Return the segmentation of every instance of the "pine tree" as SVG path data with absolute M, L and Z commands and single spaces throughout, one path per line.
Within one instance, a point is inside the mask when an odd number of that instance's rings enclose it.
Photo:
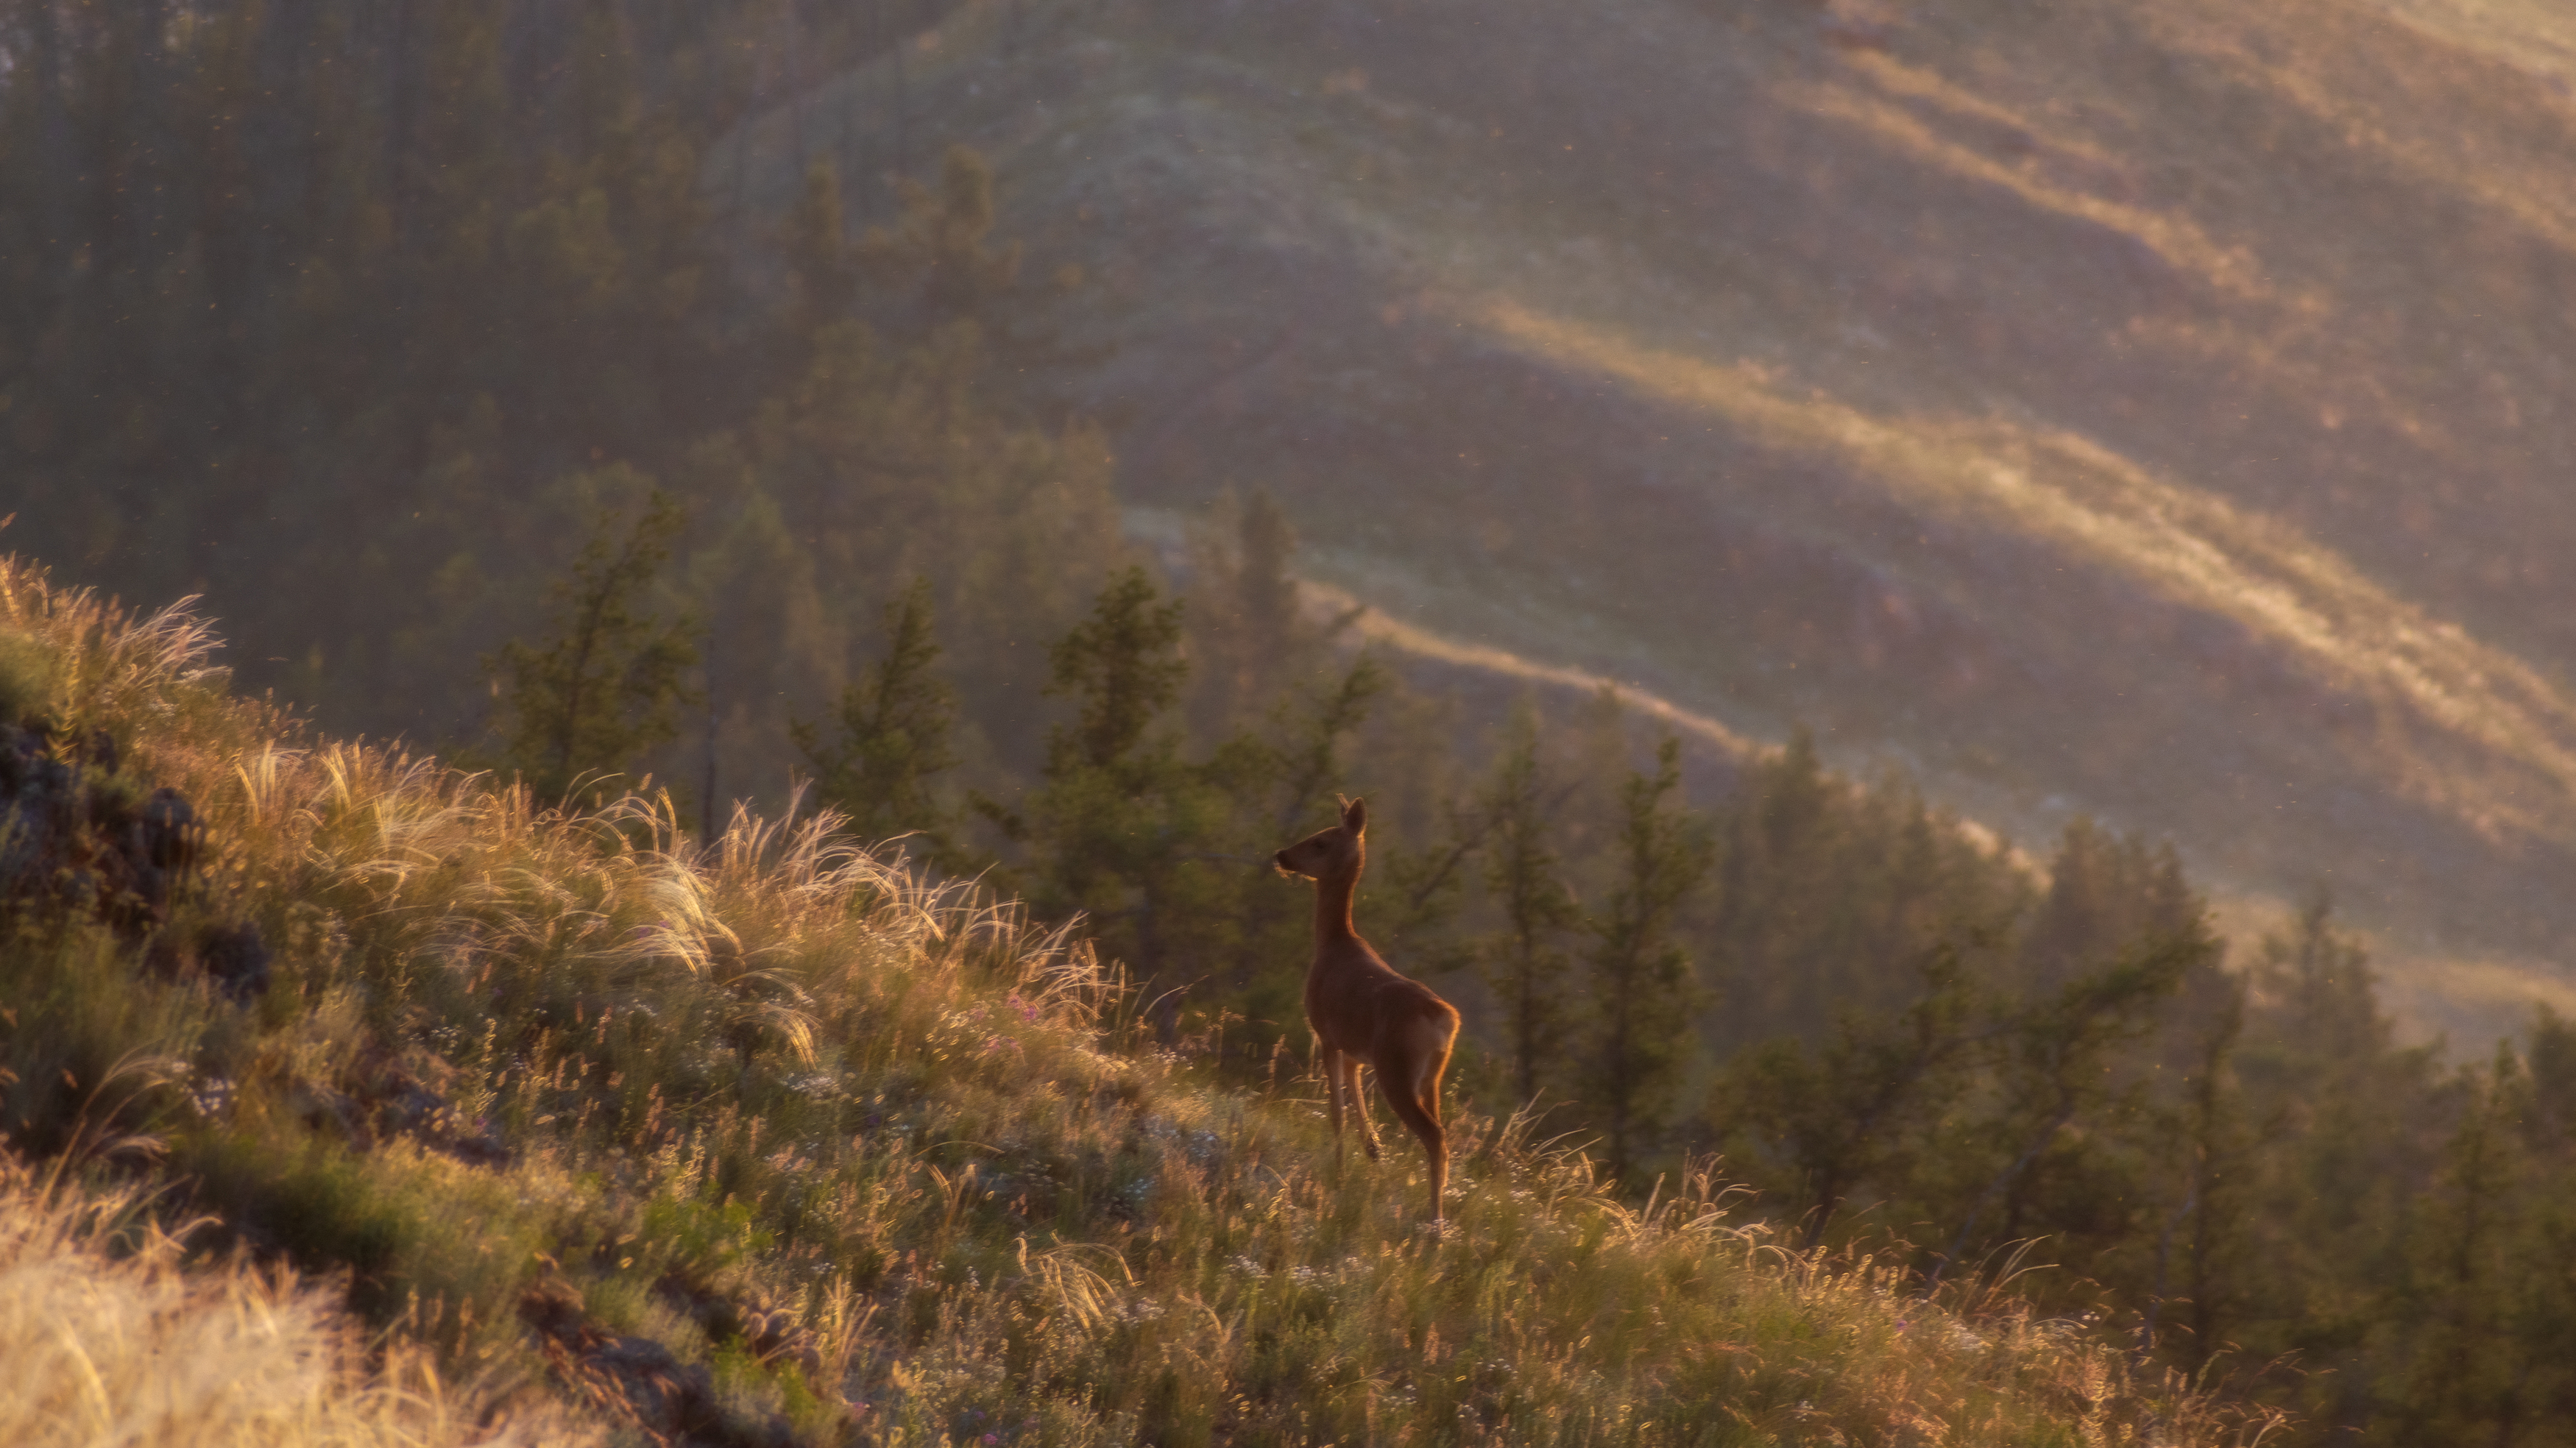
M 1124 776 L 1124 782 L 1143 783 L 1150 779 L 1168 742 L 1149 749 L 1148 732 L 1176 699 L 1190 666 L 1178 653 L 1184 607 L 1179 599 L 1164 602 L 1142 566 L 1130 566 L 1114 577 L 1095 602 L 1093 613 L 1052 647 L 1049 694 L 1077 699 L 1078 721 L 1055 729 L 1049 743 L 1049 773 L 1063 775 L 1079 768 Z
M 1852 1192 L 1869 1185 L 1883 1198 L 1908 1199 L 1921 1193 L 1915 1175 L 1937 1138 L 1940 1124 L 1974 1085 L 1996 1031 L 1958 945 L 1944 940 L 1927 952 L 1918 964 L 1920 995 L 1901 1013 L 1883 1019 L 1848 1010 L 1831 1039 L 1813 1049 L 1794 1037 L 1776 1037 L 1731 1061 L 1712 1092 L 1710 1119 L 1741 1145 L 1729 1158 L 1768 1173 L 1765 1186 L 1803 1221 L 1806 1247 L 1821 1242 Z
M 1366 722 L 1374 700 L 1390 686 L 1392 675 L 1373 655 L 1363 649 L 1331 687 L 1315 696 L 1284 747 L 1271 750 L 1276 804 L 1269 832 L 1284 835 L 1333 794 L 1342 776 L 1341 743 Z
M 954 718 L 954 691 L 934 671 L 940 648 L 934 640 L 931 591 L 928 579 L 919 578 L 886 609 L 886 651 L 864 679 L 844 689 L 837 710 L 839 733 L 827 743 L 815 725 L 797 720 L 792 737 L 813 767 L 820 802 L 847 813 L 854 831 L 871 842 L 914 831 L 926 836 L 935 861 L 953 852 L 946 813 L 933 793 L 931 779 L 959 762 L 948 741 Z
M 904 177 L 898 181 L 901 214 L 892 228 L 870 228 L 858 246 L 858 263 L 906 310 L 906 330 L 926 334 L 956 322 L 993 323 L 993 305 L 1016 284 L 1022 249 L 1016 242 L 1000 247 L 988 243 L 996 216 L 991 165 L 973 149 L 957 144 L 944 153 L 936 189 Z
M 2244 980 L 2211 964 L 2195 970 L 2184 986 L 2186 1050 L 2181 1061 L 2179 1098 L 2168 1109 L 2173 1181 L 2181 1188 L 2158 1226 L 2152 1279 L 2146 1285 L 2141 1344 L 2152 1347 L 2168 1304 L 2178 1296 L 2187 1336 L 2178 1354 L 2189 1368 L 2200 1369 L 2223 1347 L 2248 1291 L 2243 1274 L 2251 1244 L 2248 1227 L 2259 1137 L 2246 1116 L 2244 1093 L 2232 1065 L 2245 1023 L 2247 996 Z
M 1708 874 L 1716 850 L 1707 825 L 1680 804 L 1679 741 L 1667 733 L 1658 747 L 1655 773 L 1633 772 L 1621 791 L 1618 878 L 1603 909 L 1585 921 L 1593 942 L 1589 956 L 1590 1028 L 1579 1071 L 1585 1104 L 1603 1135 L 1612 1178 L 1626 1180 L 1656 1143 L 1675 1106 L 1677 1088 L 1695 1038 L 1694 1019 L 1699 1003 L 1689 954 L 1673 936 L 1676 914 Z
M 542 801 L 565 800 L 586 776 L 631 769 L 643 752 L 676 736 L 678 709 L 699 697 L 684 681 L 698 654 L 690 640 L 696 625 L 686 614 L 664 622 L 649 611 L 648 598 L 684 522 L 679 504 L 657 490 L 629 527 L 613 511 L 603 512 L 569 576 L 549 591 L 561 610 L 556 635 L 540 647 L 513 640 L 483 661 L 505 719 L 500 767 L 515 772 Z
M 2390 1405 L 2410 1441 L 2426 1443 L 2511 1442 L 2529 1414 L 2526 1396 L 2533 1371 L 2517 1340 L 2534 1270 L 2545 1267 L 2532 1253 L 2526 1222 L 2533 1172 L 2521 1130 L 2529 1108 L 2530 1080 L 2511 1044 L 2503 1044 L 2487 1067 L 2463 1072 L 2466 1105 L 2446 1152 L 2441 1175 L 2415 1221 L 2408 1271 L 2391 1295 L 2388 1312 L 2412 1351 L 2401 1395 Z
M 1231 959 L 1228 912 L 1212 903 L 1229 892 L 1208 847 L 1225 830 L 1231 803 L 1202 770 L 1182 761 L 1177 731 L 1163 723 L 1189 671 L 1179 652 L 1184 608 L 1178 599 L 1165 601 L 1141 565 L 1114 575 L 1085 620 L 1054 645 L 1048 694 L 1074 699 L 1077 717 L 1051 731 L 1043 783 L 1030 800 L 1026 822 L 981 799 L 977 807 L 1029 846 L 1039 905 L 1054 914 L 1086 916 L 1106 955 L 1133 967 L 1146 990 L 1158 1030 L 1167 1043 L 1177 1036 L 1182 982 L 1171 974 L 1178 959 Z
M 1230 499 L 1218 505 L 1216 526 L 1194 538 L 1192 566 L 1197 607 L 1193 608 L 1191 646 L 1196 664 L 1189 706 L 1194 728 L 1201 738 L 1215 740 L 1254 724 L 1265 710 L 1327 662 L 1327 645 L 1352 619 L 1316 625 L 1303 617 L 1292 566 L 1298 541 L 1291 523 L 1266 492 L 1256 490 L 1238 503 Z
M 2375 998 L 2367 949 L 2334 923 L 2330 900 L 2321 892 L 2311 897 L 2285 932 L 2266 934 L 2246 975 L 2252 989 L 2245 1030 L 2233 1062 L 2247 1120 L 2261 1135 L 2261 1151 L 2236 1183 L 2248 1199 L 2228 1333 L 2257 1361 L 2294 1353 L 2309 1371 L 2304 1411 L 2323 1427 L 2353 1431 L 2384 1413 L 2379 1377 L 2387 1367 L 2386 1282 L 2399 1272 L 2404 1224 L 2420 1210 L 2421 1193 L 2436 1176 L 2455 1115 L 2431 1048 L 2399 1048 Z
M 856 297 L 856 268 L 845 235 L 844 208 L 837 169 L 829 157 L 819 157 L 809 166 L 799 198 L 786 223 L 785 254 L 796 305 L 790 321 L 791 329 L 804 334 L 847 315 Z
M 2153 1032 L 2159 1011 L 2194 967 L 2210 961 L 2218 946 L 2197 928 L 2139 938 L 2112 960 L 2057 987 L 2006 1003 L 1994 1031 L 1998 1048 L 1989 1065 L 1993 1101 L 1986 1119 L 1971 1126 L 1960 1153 L 1961 1164 L 1975 1163 L 1982 1181 L 1970 1179 L 1965 1200 L 1951 1207 L 1958 1225 L 1935 1265 L 1936 1279 L 1975 1244 L 2014 1241 L 2051 1228 L 2046 1183 L 2083 1180 L 2100 1137 L 2115 1137 L 2137 1109 L 2142 1083 L 2113 1071 L 2118 1051 Z
M 1577 902 L 1564 881 L 1556 845 L 1555 793 L 1542 776 L 1536 711 L 1524 700 L 1511 713 L 1499 759 L 1479 801 L 1484 839 L 1483 884 L 1504 925 L 1478 947 L 1479 971 L 1501 1004 L 1514 1096 L 1524 1106 L 1534 1101 L 1565 1058 L 1569 1007 L 1563 986 L 1569 960 L 1559 940 L 1582 918 Z

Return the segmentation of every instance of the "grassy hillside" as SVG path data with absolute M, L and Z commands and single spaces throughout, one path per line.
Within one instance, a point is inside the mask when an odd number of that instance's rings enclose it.
M 152 1444 L 440 1445 L 495 1442 L 476 1421 L 477 1396 L 443 1383 L 433 1363 L 416 1346 L 398 1345 L 371 1367 L 366 1336 L 327 1287 L 253 1265 L 186 1264 L 186 1237 L 149 1216 L 147 1194 L 128 1187 L 86 1195 L 52 1174 L 38 1175 L 12 1160 L 0 1180 L 0 1347 L 12 1365 L 11 1390 L 0 1394 L 0 1428 L 14 1444 L 45 1445 L 109 1442 Z M 558 1414 L 531 1407 L 508 1425 L 501 1442 L 592 1443 L 601 1435 Z
M 949 10 L 891 62 L 813 83 L 711 151 L 710 178 L 782 205 L 834 116 L 906 124 L 988 149 L 1038 263 L 1078 262 L 1092 279 L 1054 318 L 1072 363 L 1030 364 L 1065 405 L 1111 422 L 1132 498 L 1186 508 L 1222 485 L 1266 485 L 1295 511 L 1322 580 L 1464 644 L 1620 677 L 1757 738 L 1811 719 L 1842 758 L 1901 758 L 1950 800 L 2027 838 L 2082 810 L 2181 839 L 2203 873 L 2257 897 L 2328 883 L 2405 958 L 2476 956 L 2556 972 L 2576 833 L 2576 640 L 2558 603 L 2576 518 L 2555 466 L 2570 451 L 2565 280 L 2576 257 L 2576 195 L 2559 161 L 2576 135 L 2560 24 L 2536 7 L 2314 0 L 2252 8 L 2193 0 L 1927 6 L 1633 0 L 1615 5 L 1341 6 L 1223 15 L 1196 6 L 980 4 Z
M 228 1264 L 233 1249 L 337 1283 L 368 1326 L 433 1352 L 458 1406 L 419 1408 L 422 1433 L 473 1406 L 530 1431 L 564 1412 L 623 1441 L 718 1443 L 1865 1442 L 2220 1442 L 2225 1423 L 2182 1383 L 2148 1380 L 2077 1321 L 2044 1321 L 1973 1289 L 1926 1301 L 1868 1262 L 1798 1256 L 1734 1214 L 1721 1181 L 1697 1171 L 1628 1206 L 1597 1187 L 1583 1157 L 1466 1110 L 1452 1227 L 1434 1236 L 1411 1225 L 1419 1161 L 1335 1161 L 1298 1060 L 1249 1095 L 1214 1087 L 1192 1057 L 1140 1047 L 1128 1000 L 1085 952 L 965 887 L 933 888 L 834 837 L 829 821 L 738 818 L 719 840 L 690 838 L 655 799 L 568 819 L 424 759 L 308 736 L 267 707 L 226 697 L 202 628 L 56 591 L 14 559 L 0 569 L 0 608 L 20 735 L 10 937 L 0 947 L 0 1104 L 16 1147 L 47 1155 L 53 1187 L 8 1184 L 0 1323 L 121 1363 L 233 1300 L 270 1315 L 270 1337 L 240 1346 L 239 1377 L 329 1362 L 328 1323 Z M 97 884 L 145 785 L 176 790 L 194 810 L 184 883 L 145 910 Z M 64 1433 L 80 1409 L 19 1374 L 0 1416 Z M 143 1233 L 135 1264 L 99 1267 L 66 1211 Z M 270 1442 L 340 1441 L 348 1435 L 290 1404 L 258 1422 Z M 74 1319 L 65 1274 L 88 1274 L 135 1304 Z M 171 1278 L 175 1248 L 138 1214 L 144 1201 L 196 1243 L 202 1278 Z M 249 929 L 261 969 L 227 969 L 211 943 Z

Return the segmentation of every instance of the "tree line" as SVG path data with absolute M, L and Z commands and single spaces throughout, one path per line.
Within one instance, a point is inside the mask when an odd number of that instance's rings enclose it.
M 2320 897 L 2232 961 L 2173 849 L 2076 821 L 2038 863 L 1934 810 L 1901 773 L 1860 781 L 1829 772 L 1808 735 L 1686 791 L 1678 741 L 1649 735 L 1609 692 L 1571 706 L 1524 699 L 1505 719 L 1476 728 L 1293 602 L 1293 529 L 1259 493 L 1200 539 L 1185 595 L 1141 564 L 1121 569 L 1048 652 L 1056 717 L 1037 779 L 1008 800 L 962 785 L 929 588 L 917 580 L 887 604 L 875 656 L 826 717 L 795 726 L 820 800 L 941 869 L 975 871 L 1084 929 L 1133 975 L 1163 1034 L 1250 1080 L 1294 1049 L 1307 901 L 1262 866 L 1268 850 L 1323 821 L 1336 791 L 1367 792 L 1381 848 L 1359 905 L 1363 931 L 1466 1007 L 1472 1037 L 1455 1079 L 1489 1110 L 1530 1112 L 1639 1193 L 1713 1151 L 1784 1244 L 1897 1257 L 1925 1281 L 1996 1281 L 2187 1371 L 2299 1413 L 2307 1436 L 2395 1442 L 2553 1442 L 2575 1404 L 2576 1028 L 2541 1010 L 2526 1041 L 2464 1066 L 2394 1039 L 2361 945 Z
M 798 778 L 861 833 L 1080 920 L 1135 979 L 1162 1036 L 1248 1078 L 1293 1050 L 1307 901 L 1262 864 L 1342 791 L 1368 795 L 1377 847 L 1361 928 L 1466 1009 L 1473 1038 L 1452 1079 L 1484 1109 L 1528 1112 L 1642 1195 L 1689 1157 L 1718 1153 L 1781 1241 L 1902 1259 L 1924 1280 L 1998 1280 L 2155 1357 L 2303 1413 L 2302 1441 L 2555 1443 L 2576 1423 L 2576 1030 L 2544 1012 L 2523 1040 L 2463 1065 L 2394 1040 L 2360 945 L 2319 901 L 2250 946 L 2219 941 L 2173 850 L 2079 822 L 2033 858 L 1943 816 L 1903 776 L 1838 777 L 1806 736 L 1742 762 L 1691 757 L 1611 697 L 1527 700 L 1495 719 L 1373 657 L 1298 599 L 1290 510 L 1247 485 L 1167 563 L 1122 539 L 1106 441 L 1005 386 L 1017 362 L 1044 352 L 1052 275 L 998 232 L 991 167 L 963 150 L 933 160 L 900 83 L 861 88 L 833 115 L 791 104 L 784 170 L 742 125 L 828 69 L 900 67 L 898 39 L 932 12 L 753 0 L 498 0 L 362 6 L 331 0 L 0 1 L 0 485 L 20 546 L 129 597 L 201 593 L 242 643 L 243 673 L 341 728 L 432 740 L 573 807 L 607 775 L 650 777 L 708 815 L 737 795 L 782 801 Z

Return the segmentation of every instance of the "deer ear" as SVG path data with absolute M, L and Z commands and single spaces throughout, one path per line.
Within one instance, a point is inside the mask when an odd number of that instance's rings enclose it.
M 1364 833 L 1366 822 L 1366 810 L 1364 798 L 1354 798 L 1347 802 L 1342 814 L 1343 826 L 1354 833 Z

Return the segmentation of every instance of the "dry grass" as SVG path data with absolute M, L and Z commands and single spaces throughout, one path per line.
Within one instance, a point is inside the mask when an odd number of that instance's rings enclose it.
M 2380 586 L 2345 559 L 2293 530 L 2206 491 L 2160 476 L 2081 437 L 1993 419 L 1881 417 L 1827 398 L 1794 396 L 1759 364 L 1720 363 L 1637 345 L 1616 333 L 1500 298 L 1461 308 L 1496 336 L 1566 367 L 1592 370 L 1665 401 L 1714 413 L 1791 451 L 1823 455 L 1927 513 L 1955 513 L 2047 541 L 2102 571 L 2128 577 L 2180 603 L 2235 620 L 2337 686 L 2397 704 L 2428 727 L 2431 740 L 2394 728 L 2369 741 L 2374 771 L 2397 788 L 2498 837 L 2567 838 L 2576 794 L 2576 703 L 2539 671 Z
M 1922 1297 L 1875 1263 L 1793 1255 L 1730 1217 L 1725 1184 L 1703 1169 L 1635 1208 L 1599 1186 L 1586 1159 L 1462 1110 L 1452 1226 L 1436 1237 L 1418 1230 L 1419 1155 L 1337 1162 L 1297 1061 L 1248 1094 L 1137 1038 L 1130 999 L 1081 945 L 966 884 L 934 884 L 836 834 L 830 817 L 775 823 L 739 813 L 718 840 L 693 840 L 655 798 L 576 818 L 534 809 L 525 795 L 388 749 L 280 738 L 273 715 L 215 697 L 196 648 L 165 645 L 103 721 L 193 792 L 217 847 L 207 891 L 262 920 L 279 949 L 276 986 L 250 1006 L 148 972 L 101 943 L 0 951 L 20 1056 L 100 992 L 143 1005 L 90 1023 L 91 1049 L 169 1060 L 166 1104 L 125 1123 L 168 1146 L 169 1166 L 127 1179 L 184 1181 L 233 1239 L 351 1279 L 351 1302 L 456 1373 L 502 1380 L 546 1369 L 518 1314 L 531 1288 L 570 1293 L 590 1334 L 660 1343 L 744 1429 L 828 1441 L 997 1444 L 2226 1442 L 2251 1432 L 2186 1384 L 2142 1372 L 2083 1322 L 2036 1320 L 2005 1296 Z M 102 1404 L 149 1414 L 251 1381 L 288 1386 L 214 1411 L 405 1423 L 435 1442 L 460 1412 L 416 1356 L 390 1378 L 351 1378 L 344 1331 L 308 1289 L 228 1265 L 182 1275 L 174 1240 L 137 1225 L 130 1265 L 82 1255 L 77 1213 L 20 1189 L 8 1210 L 27 1269 L 111 1282 L 79 1352 L 141 1386 L 92 1392 L 77 1369 L 45 1372 L 20 1408 L 48 1434 L 86 1434 Z M 47 641 L 110 660 L 180 633 L 100 615 Z M 296 1368 L 201 1373 L 169 1357 L 195 1334 Z M 10 563 L 0 573 L 21 629 L 77 614 Z M 373 1096 L 393 1072 L 439 1097 L 439 1111 L 397 1120 Z M 16 1290 L 29 1341 L 47 1340 L 62 1290 Z M 506 1144 L 507 1160 L 459 1155 L 453 1143 L 480 1131 Z
M 996 156 L 1018 231 L 1097 276 L 1061 320 L 1122 360 L 1057 379 L 1080 405 L 1134 410 L 1127 460 L 1146 497 L 1181 506 L 1224 477 L 1297 497 L 1315 554 L 1381 609 L 1436 595 L 1442 626 L 1511 653 L 1638 680 L 1739 727 L 1777 735 L 1790 719 L 1916 763 L 1946 801 L 2032 833 L 2080 810 L 2177 837 L 2199 873 L 2286 897 L 2330 873 L 2361 921 L 2507 954 L 2550 955 L 2567 932 L 2546 878 L 2576 831 L 2564 627 L 2547 594 L 2573 522 L 2548 461 L 2566 452 L 2564 313 L 2548 292 L 2576 232 L 2563 155 L 2576 106 L 2523 71 L 2564 69 L 2570 22 L 2541 0 L 2164 0 L 2128 6 L 1877 6 L 1885 49 L 1828 43 L 1818 7 L 1642 0 L 1605 7 L 1421 7 L 1362 26 L 1199 26 L 1182 6 L 1028 6 L 1010 46 L 972 6 L 903 72 L 917 102 Z M 1563 350 L 1525 346 L 1425 300 L 1490 296 L 1713 371 L 1765 367 L 1727 406 L 1703 406 Z M 782 104 L 727 145 L 774 204 L 793 195 L 799 130 Z M 1940 625 L 1936 647 L 1879 660 L 1863 594 L 1886 581 Z M 893 76 L 885 65 L 819 84 L 802 114 L 884 114 Z M 2005 707 L 1946 706 L 1995 680 L 2048 680 Z M 1281 355 L 1213 393 L 1202 388 L 1276 335 Z
M 481 1443 L 579 1443 L 597 1437 L 545 1411 L 486 1426 L 480 1396 L 444 1381 L 425 1353 L 399 1347 L 371 1366 L 363 1334 L 328 1287 L 239 1264 L 184 1271 L 184 1235 L 164 1231 L 132 1190 L 86 1197 L 11 1160 L 0 1159 L 0 1362 L 0 1440 L 28 1448 L 83 1444 L 360 1448 Z

